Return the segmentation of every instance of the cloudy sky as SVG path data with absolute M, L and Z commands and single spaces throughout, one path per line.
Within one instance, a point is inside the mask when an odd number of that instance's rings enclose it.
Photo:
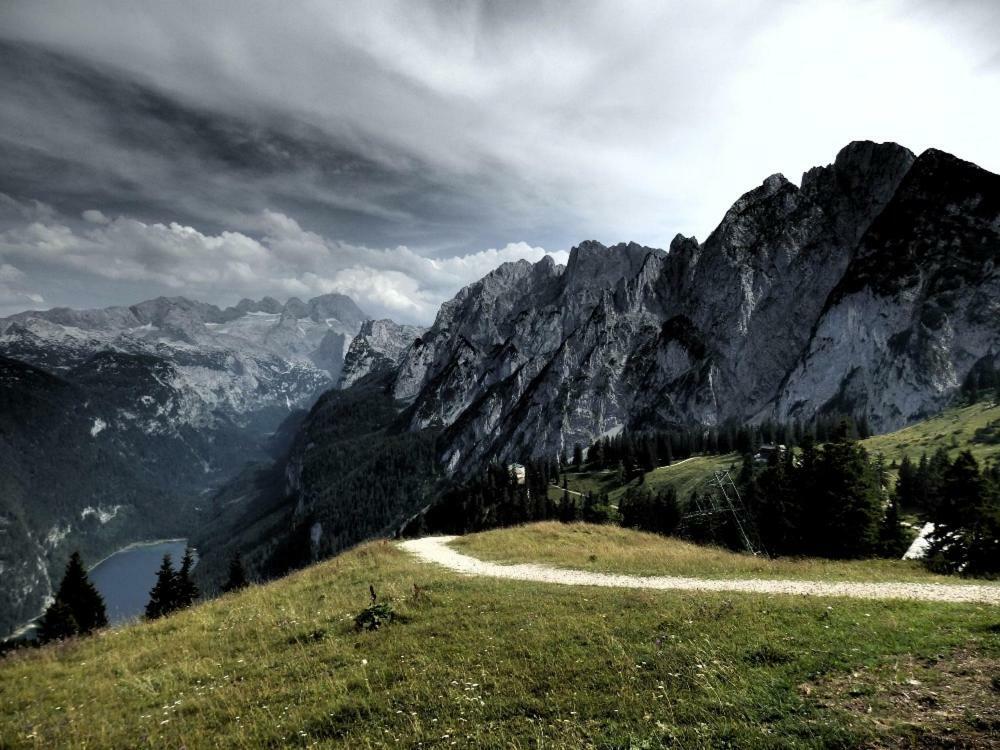
M 705 238 L 735 198 L 778 170 L 796 181 L 809 166 L 828 163 L 851 139 L 895 140 L 918 152 L 933 145 L 1000 173 L 1000 4 L 991 0 L 757 0 L 494 2 L 202 2 L 136 3 L 132 0 L 8 0 L 0 5 L 0 315 L 27 308 L 127 304 L 159 294 L 179 294 L 227 305 L 245 296 L 307 297 L 332 290 L 350 294 L 371 314 L 428 323 L 440 302 L 502 261 L 551 254 L 560 262 L 580 240 L 637 241 L 665 248 L 676 232 Z

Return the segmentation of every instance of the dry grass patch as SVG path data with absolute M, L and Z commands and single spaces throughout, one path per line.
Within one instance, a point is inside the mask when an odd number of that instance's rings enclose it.
M 816 684 L 806 684 L 799 688 L 822 708 L 846 711 L 860 723 L 868 724 L 879 738 L 872 746 L 880 748 L 1000 748 L 1000 657 L 960 648 L 938 656 L 919 658 L 909 655 L 862 668 L 849 674 L 836 674 Z

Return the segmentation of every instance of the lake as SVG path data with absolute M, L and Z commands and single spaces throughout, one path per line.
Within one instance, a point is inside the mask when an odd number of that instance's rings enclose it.
M 187 540 L 172 540 L 131 545 L 107 557 L 89 571 L 89 577 L 104 598 L 110 624 L 114 625 L 142 615 L 164 554 L 169 553 L 172 557 L 175 570 L 179 568 Z

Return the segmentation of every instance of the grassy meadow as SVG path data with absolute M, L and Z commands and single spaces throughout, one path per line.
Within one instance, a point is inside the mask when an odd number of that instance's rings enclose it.
M 990 400 L 979 402 L 970 406 L 949 409 L 936 416 L 891 433 L 871 437 L 863 441 L 863 445 L 872 454 L 883 453 L 887 464 L 898 463 L 907 454 L 913 462 L 919 461 L 921 454 L 927 453 L 928 457 L 940 447 L 946 448 L 952 460 L 962 450 L 970 450 L 982 466 L 1000 461 L 1000 403 Z M 995 442 L 988 442 L 987 433 L 995 436 Z
M 654 491 L 669 485 L 674 486 L 680 498 L 687 498 L 694 489 L 703 489 L 714 471 L 730 469 L 738 470 L 742 459 L 737 453 L 719 456 L 711 455 L 699 455 L 657 468 L 645 474 L 644 479 L 645 486 Z M 618 472 L 611 470 L 570 472 L 566 474 L 568 490 L 575 493 L 607 493 L 611 504 L 615 505 L 627 488 L 619 480 Z M 558 500 L 562 495 L 562 486 L 550 487 L 550 497 Z
M 882 453 L 890 470 L 907 455 L 916 463 L 924 452 L 929 456 L 939 447 L 945 447 L 952 459 L 962 450 L 970 450 L 982 466 L 1000 461 L 1000 404 L 988 399 L 969 406 L 949 408 L 938 415 L 894 432 L 869 438 L 861 442 L 872 455 Z M 695 489 L 704 489 L 715 471 L 729 470 L 737 473 L 743 460 L 738 453 L 723 455 L 699 455 L 654 469 L 644 475 L 642 484 L 653 492 L 671 485 L 685 501 Z M 567 471 L 567 488 L 573 493 L 606 493 L 614 507 L 628 487 L 620 482 L 618 472 L 613 470 Z M 555 501 L 562 497 L 562 486 L 549 488 L 550 495 Z M 639 486 L 638 480 L 633 480 L 630 485 Z
M 457 550 L 481 559 L 505 563 L 531 562 L 573 569 L 639 575 L 687 576 L 709 578 L 749 578 L 887 582 L 894 581 L 959 584 L 983 584 L 982 580 L 932 574 L 919 561 L 886 559 L 858 560 L 835 560 L 819 558 L 767 558 L 689 542 L 676 538 L 622 528 L 616 525 L 564 524 L 557 522 L 542 522 L 528 526 L 472 534 L 456 539 L 452 544 Z
M 223 597 L 159 621 L 108 630 L 94 637 L 10 655 L 0 661 L 0 748 L 238 747 L 428 747 L 567 748 L 590 747 L 802 748 L 936 746 L 941 742 L 987 748 L 1000 727 L 1000 608 L 986 606 L 701 593 L 622 591 L 467 578 L 417 561 L 391 543 L 375 541 L 281 580 Z M 568 527 L 561 542 L 554 523 L 482 534 L 459 545 L 467 549 L 542 549 L 583 537 L 599 559 L 578 564 L 610 570 L 627 568 L 630 547 L 644 548 L 661 561 L 677 554 L 671 540 L 661 540 L 608 527 Z M 368 604 L 368 585 L 392 602 L 399 619 L 375 632 L 356 632 L 352 618 Z

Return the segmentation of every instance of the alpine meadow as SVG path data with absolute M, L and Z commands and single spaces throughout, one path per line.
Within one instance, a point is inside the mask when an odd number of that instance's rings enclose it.
M 12 1 L 0 8 L 0 748 L 813 748 L 1000 748 L 1000 140 L 1000 8 L 987 0 L 862 0 L 803 2 L 412 2 L 164 3 Z

